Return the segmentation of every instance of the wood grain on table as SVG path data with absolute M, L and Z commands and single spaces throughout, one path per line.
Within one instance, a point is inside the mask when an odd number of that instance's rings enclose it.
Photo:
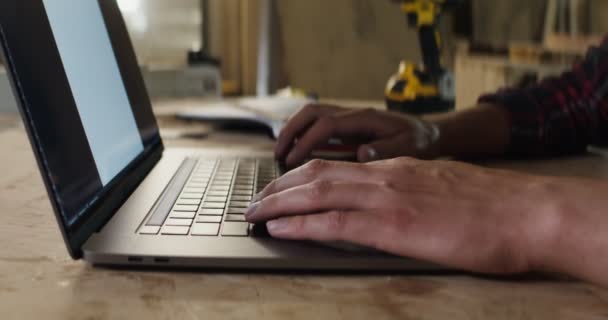
M 95 268 L 81 261 L 71 261 L 63 243 L 27 139 L 23 129 L 8 129 L 0 133 L 1 158 L 0 193 L 0 319 L 248 319 L 452 319 L 608 319 L 608 290 L 584 283 L 541 279 L 513 281 L 482 278 L 465 275 L 371 275 L 227 273 L 119 270 Z M 217 134 L 216 138 L 228 141 L 244 141 L 243 146 L 259 143 L 260 148 L 271 148 L 272 142 L 263 136 L 251 135 L 247 137 Z M 219 143 L 192 140 L 184 144 L 193 146 Z

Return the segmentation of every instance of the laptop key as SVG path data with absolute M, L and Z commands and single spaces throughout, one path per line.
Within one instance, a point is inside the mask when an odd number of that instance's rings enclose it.
M 241 214 L 227 214 L 225 218 L 225 221 L 230 221 L 243 222 L 247 221 L 245 219 L 245 216 Z
M 146 235 L 156 235 L 158 234 L 160 230 L 160 226 L 144 226 L 140 229 L 139 234 Z
M 197 205 L 179 205 L 179 204 L 174 206 L 173 211 L 184 212 L 195 212 L 198 210 L 199 206 Z
M 190 187 L 186 187 L 184 190 L 184 192 L 191 193 L 203 193 L 205 192 L 205 188 L 198 188 Z
M 167 226 L 191 226 L 193 222 L 193 220 L 191 219 L 185 219 L 169 218 L 167 222 L 164 224 Z
M 205 174 L 194 174 L 192 177 L 191 182 L 205 183 L 207 184 L 212 176 Z
M 205 199 L 205 202 L 211 202 L 226 203 L 228 199 L 227 197 L 209 196 L 208 195 Z
M 164 235 L 188 235 L 190 228 L 189 226 L 163 226 L 161 229 L 161 234 Z
M 217 236 L 219 232 L 220 224 L 218 223 L 196 223 L 192 228 L 191 236 Z
M 203 208 L 197 213 L 200 215 L 207 215 L 218 216 L 222 216 L 224 212 L 224 209 L 209 209 Z
M 181 198 L 175 203 L 178 205 L 196 205 L 196 206 L 200 205 L 201 201 L 201 199 L 191 199 Z
M 196 216 L 196 212 L 172 212 L 169 216 L 169 218 L 178 219 L 192 219 Z
M 204 190 L 207 186 L 207 184 L 198 183 L 190 182 L 186 187 L 186 189 L 190 189 L 194 188 L 198 189 L 202 189 Z
M 182 194 L 180 197 L 180 198 L 185 199 L 197 199 L 199 200 L 203 198 L 204 194 L 202 193 L 182 193 Z
M 229 192 L 230 191 L 220 191 L 212 190 L 208 192 L 208 196 L 221 196 L 225 197 L 228 196 Z
M 233 191 L 233 195 L 250 195 L 250 197 L 253 193 L 253 189 L 244 190 L 236 189 Z
M 230 207 L 235 208 L 245 208 L 249 207 L 250 203 L 249 201 L 231 201 L 230 203 Z
M 231 198 L 232 201 L 250 201 L 252 198 L 252 196 L 248 195 L 233 195 Z
M 249 228 L 249 224 L 246 222 L 225 222 L 223 223 L 222 232 L 222 236 L 233 236 L 244 237 L 248 236 Z
M 224 209 L 225 207 L 225 203 L 213 202 L 205 202 L 202 204 L 202 208 L 207 209 Z
M 227 212 L 227 214 L 241 214 L 241 215 L 246 213 L 247 209 L 248 208 L 236 208 L 230 207 Z
M 200 217 L 199 215 L 196 222 L 199 223 L 221 223 L 222 219 L 222 216 L 220 215 L 213 216 L 205 215 L 201 215 Z

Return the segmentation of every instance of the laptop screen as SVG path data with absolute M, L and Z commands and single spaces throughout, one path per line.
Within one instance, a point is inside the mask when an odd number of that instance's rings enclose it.
M 143 157 L 160 144 L 157 127 L 126 30 L 115 3 L 111 0 L 18 0 L 2 2 L 0 20 L 2 24 L 5 56 L 12 67 L 13 80 L 21 96 L 21 105 L 32 139 L 36 144 L 39 162 L 47 175 L 46 181 L 55 198 L 55 205 L 68 231 L 89 215 L 93 207 L 126 176 Z
M 143 142 L 138 131 L 131 105 L 129 101 L 99 5 L 96 0 L 43 0 L 52 31 L 75 103 L 76 108 L 84 130 L 102 186 L 106 185 L 111 181 L 132 161 L 143 151 Z M 65 14 L 72 11 L 79 14 Z

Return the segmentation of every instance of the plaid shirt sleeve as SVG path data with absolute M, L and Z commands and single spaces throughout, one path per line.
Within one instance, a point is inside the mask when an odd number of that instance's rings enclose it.
M 510 154 L 540 156 L 569 154 L 585 151 L 587 146 L 594 143 L 608 143 L 608 36 L 601 46 L 590 49 L 585 59 L 571 70 L 555 78 L 550 78 L 525 89 L 506 89 L 493 94 L 482 96 L 479 101 L 499 106 L 505 108 L 510 116 L 511 136 L 511 144 L 509 150 Z

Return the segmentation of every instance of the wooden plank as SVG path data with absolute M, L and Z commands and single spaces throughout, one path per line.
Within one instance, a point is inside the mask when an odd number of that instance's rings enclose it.
M 557 18 L 558 0 L 547 0 L 547 7 L 546 11 L 544 24 L 543 41 L 546 41 L 547 37 L 551 34 L 555 32 L 556 22 Z
M 500 1 L 472 0 L 473 10 L 474 42 L 493 46 L 499 48 L 506 48 L 509 43 L 514 42 L 532 42 L 541 40 L 543 31 L 544 23 L 543 18 L 545 14 L 546 0 L 520 0 Z
M 210 26 L 209 41 L 211 54 L 221 58 L 222 62 L 222 78 L 236 84 L 237 91 L 241 92 L 243 83 L 242 74 L 242 55 L 241 10 L 242 0 L 215 0 L 209 2 L 210 18 L 209 22 Z
M 244 95 L 255 95 L 256 91 L 259 46 L 258 44 L 260 36 L 260 17 L 261 0 L 247 0 L 242 2 L 240 14 L 241 24 L 240 28 L 241 36 L 241 58 L 240 62 L 242 67 L 241 72 L 241 76 L 242 90 Z
M 456 109 L 461 110 L 475 106 L 479 97 L 484 94 L 493 93 L 502 88 L 517 85 L 522 76 L 529 74 L 537 75 L 540 80 L 548 76 L 556 76 L 567 70 L 571 69 L 571 63 L 560 61 L 552 61 L 549 63 L 538 63 L 536 55 L 538 48 L 534 46 L 533 51 L 533 60 L 527 59 L 512 60 L 508 57 L 490 56 L 470 54 L 465 50 L 459 50 L 456 55 L 455 60 L 456 102 Z
M 461 110 L 470 108 L 476 105 L 479 98 L 482 94 L 490 93 L 508 85 L 507 70 L 504 59 L 485 57 L 473 57 L 466 54 L 457 54 L 455 61 L 456 99 L 456 106 L 457 110 Z
M 408 27 L 405 17 L 400 11 L 398 6 L 390 1 L 314 0 L 305 1 L 277 1 L 283 36 L 284 56 L 282 60 L 290 84 L 325 97 L 356 99 L 383 99 L 384 88 L 390 76 L 396 72 L 400 61 L 406 59 L 416 63 L 421 59 L 416 31 Z
M 591 33 L 595 34 L 606 35 L 608 34 L 608 21 L 607 17 L 608 9 L 608 1 L 604 0 L 591 0 L 589 6 L 590 19 L 591 25 Z

